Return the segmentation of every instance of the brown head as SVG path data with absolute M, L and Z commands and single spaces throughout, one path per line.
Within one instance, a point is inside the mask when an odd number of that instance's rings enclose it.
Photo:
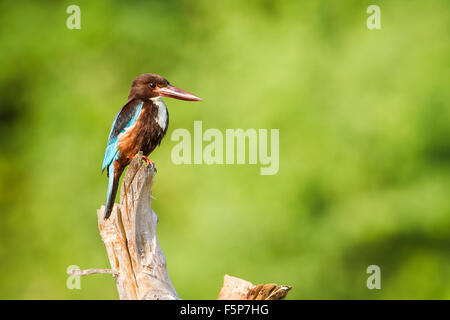
M 136 78 L 133 82 L 131 86 L 129 95 L 127 99 L 137 98 L 146 100 L 148 99 L 160 97 L 169 97 L 178 99 L 182 100 L 193 101 L 201 101 L 202 99 L 190 93 L 178 88 L 171 85 L 168 80 L 163 77 L 156 74 L 142 74 Z

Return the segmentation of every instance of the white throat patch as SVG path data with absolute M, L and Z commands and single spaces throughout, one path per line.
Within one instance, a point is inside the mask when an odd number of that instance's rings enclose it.
M 162 97 L 157 97 L 155 98 L 151 98 L 151 99 L 155 104 L 158 108 L 158 112 L 157 115 L 156 120 L 158 124 L 163 131 L 166 129 L 168 120 L 167 111 L 166 105 L 164 103 L 161 98 Z

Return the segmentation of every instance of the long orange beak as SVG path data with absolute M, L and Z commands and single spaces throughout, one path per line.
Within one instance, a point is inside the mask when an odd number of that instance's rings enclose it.
M 161 96 L 163 96 L 177 99 L 181 100 L 192 101 L 201 101 L 203 100 L 199 97 L 195 96 L 195 95 L 176 87 L 169 85 L 167 86 L 159 89 L 158 91 Z

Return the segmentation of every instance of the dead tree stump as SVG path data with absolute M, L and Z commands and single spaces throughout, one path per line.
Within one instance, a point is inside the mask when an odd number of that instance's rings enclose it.
M 141 160 L 142 153 L 138 153 L 130 164 L 122 183 L 120 198 L 120 204 L 115 204 L 110 219 L 103 220 L 105 206 L 103 206 L 97 211 L 99 231 L 105 246 L 112 269 L 106 269 L 70 270 L 68 274 L 81 276 L 96 273 L 105 273 L 112 274 L 115 279 L 120 300 L 178 300 L 179 298 L 172 284 L 167 271 L 165 257 L 159 245 L 157 234 L 157 227 L 158 217 L 151 207 L 151 199 L 152 185 L 154 181 L 154 170 L 150 165 L 144 164 Z M 218 296 L 218 300 L 276 300 L 283 299 L 291 288 L 290 286 L 278 286 L 274 284 L 256 285 L 241 279 L 225 275 L 223 286 Z

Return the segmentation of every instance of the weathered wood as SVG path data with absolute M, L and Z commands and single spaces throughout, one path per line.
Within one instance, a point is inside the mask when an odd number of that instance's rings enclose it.
M 120 203 L 115 205 L 110 218 L 106 220 L 103 219 L 104 206 L 98 212 L 98 224 L 101 236 L 106 248 L 112 269 L 117 270 L 119 275 L 115 278 L 120 299 L 156 299 L 173 300 L 179 298 L 171 282 L 167 271 L 165 257 L 159 245 L 156 229 L 158 217 L 151 207 L 151 192 L 154 179 L 154 169 L 149 165 L 143 164 L 141 160 L 142 154 L 138 154 L 130 164 L 122 183 Z
M 223 285 L 218 297 L 218 300 L 280 300 L 286 297 L 287 294 L 292 287 L 288 286 L 279 286 L 273 283 L 269 284 L 261 285 L 254 285 L 250 282 L 234 277 L 225 274 Z
M 111 215 L 108 220 L 103 219 L 105 207 L 103 206 L 97 211 L 98 221 L 98 226 L 112 269 L 105 269 L 71 270 L 68 274 L 81 276 L 96 273 L 105 273 L 114 275 L 120 300 L 133 300 L 137 299 L 152 300 L 180 300 L 168 275 L 165 257 L 160 247 L 157 236 L 157 229 L 158 217 L 151 207 L 151 196 L 154 179 L 154 168 L 142 162 L 142 153 L 138 153 L 130 164 L 122 183 L 120 198 L 120 204 L 115 204 Z M 283 299 L 292 287 L 286 286 L 278 286 L 274 284 L 260 285 L 256 286 L 249 282 L 241 279 L 225 275 L 224 282 L 218 298 L 222 300 L 232 299 L 245 300 Z
M 72 269 L 66 272 L 70 275 L 73 276 L 84 276 L 92 274 L 110 274 L 116 276 L 118 275 L 118 272 L 114 270 L 110 269 L 87 269 L 83 270 L 77 269 Z

